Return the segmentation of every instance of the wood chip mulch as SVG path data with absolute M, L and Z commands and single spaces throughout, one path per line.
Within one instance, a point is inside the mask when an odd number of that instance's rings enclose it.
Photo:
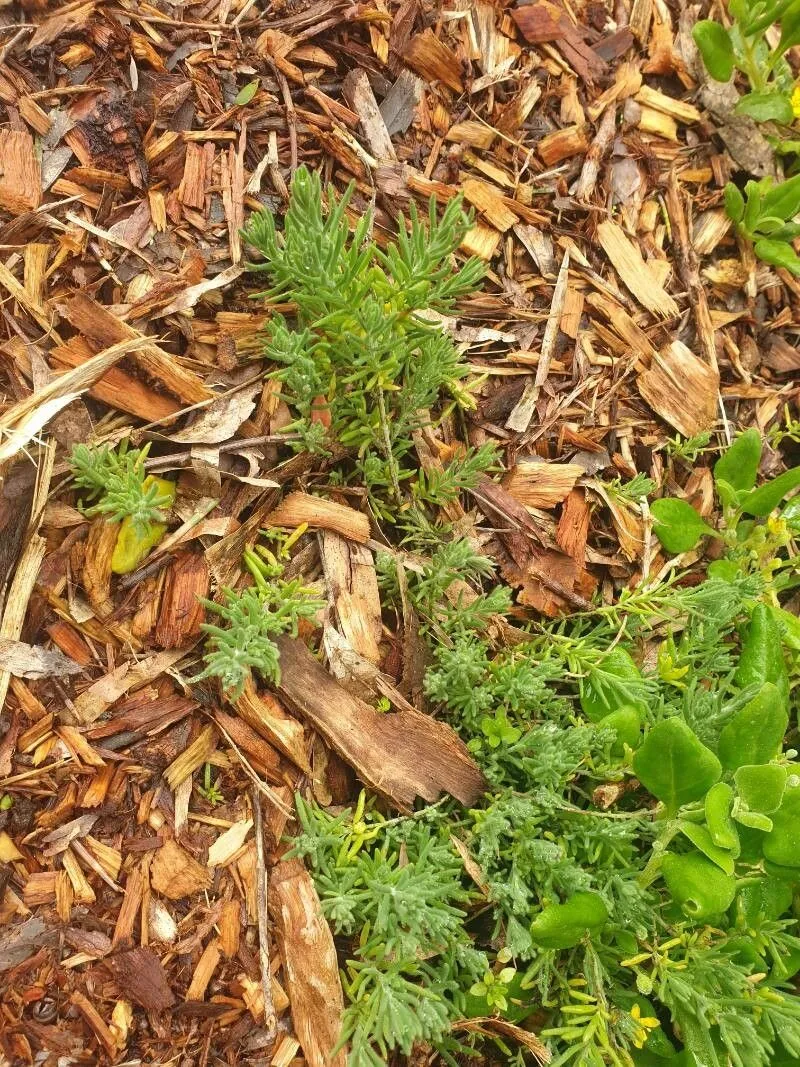
M 395 684 L 402 672 L 403 634 L 387 633 L 376 597 L 373 529 L 357 492 L 322 508 L 306 496 L 320 476 L 279 441 L 290 416 L 260 361 L 259 327 L 267 317 L 238 232 L 252 210 L 284 211 L 292 171 L 305 161 L 341 189 L 355 180 L 354 214 L 374 203 L 377 232 L 389 237 L 407 204 L 462 194 L 476 217 L 462 249 L 487 261 L 487 283 L 452 326 L 483 383 L 470 428 L 473 444 L 492 439 L 506 449 L 506 476 L 483 485 L 450 519 L 480 534 L 516 593 L 519 619 L 571 610 L 665 565 L 646 519 L 601 484 L 641 472 L 661 480 L 665 439 L 743 423 L 767 431 L 797 405 L 799 283 L 757 262 L 732 232 L 721 202 L 722 187 L 758 139 L 736 139 L 710 104 L 686 20 L 659 0 L 565 3 L 435 5 L 422 0 L 304 3 L 33 0 L 20 8 L 0 2 L 0 792 L 0 924 L 0 1058 L 14 1064 L 103 1063 L 323 1065 L 337 1025 L 336 952 L 301 864 L 281 859 L 281 838 L 292 826 L 293 790 L 311 788 L 321 802 L 350 802 L 359 779 L 379 786 L 400 809 L 448 791 L 468 802 L 480 785 L 458 747 L 409 699 L 388 744 L 384 724 L 301 645 L 285 645 L 280 691 L 247 690 L 234 709 L 208 684 L 187 684 L 200 668 L 202 597 L 237 577 L 243 545 L 269 522 L 291 528 L 310 520 L 292 565 L 326 590 L 337 633 Z M 79 512 L 66 461 L 74 442 L 118 441 L 132 429 L 134 443 L 151 442 L 150 470 L 179 472 L 178 522 L 144 567 L 125 579 L 111 578 L 112 530 Z M 702 512 L 711 508 L 710 471 L 699 470 L 683 489 Z M 439 439 L 421 434 L 417 452 L 423 465 L 449 444 L 447 422 Z M 201 791 L 207 764 L 225 799 L 213 805 Z

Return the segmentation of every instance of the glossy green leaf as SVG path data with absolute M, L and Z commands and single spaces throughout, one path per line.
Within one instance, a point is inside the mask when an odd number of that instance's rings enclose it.
M 626 648 L 621 645 L 616 645 L 603 657 L 599 663 L 588 671 L 586 678 L 581 680 L 580 701 L 582 709 L 589 719 L 594 722 L 600 722 L 612 712 L 624 706 L 640 706 L 644 711 L 644 704 L 638 699 L 643 691 L 643 682 L 641 671 Z
M 724 194 L 724 202 L 727 214 L 732 221 L 737 224 L 742 221 L 744 215 L 745 205 L 744 197 L 738 187 L 732 182 L 728 182 L 725 187 Z
M 791 219 L 800 212 L 800 174 L 776 184 L 772 184 L 767 188 L 766 184 L 762 183 L 762 197 L 760 214 L 764 216 L 773 216 L 786 220 Z
M 740 806 L 737 800 L 732 811 L 732 815 L 735 821 L 750 830 L 765 833 L 771 832 L 773 826 L 772 819 L 768 816 L 761 813 L 750 811 Z
M 745 211 L 742 223 L 742 227 L 747 234 L 752 234 L 757 226 L 758 220 L 761 214 L 762 192 L 762 188 L 761 183 L 751 180 L 745 184 L 744 197 L 745 195 Z
M 567 902 L 548 905 L 531 921 L 530 932 L 534 943 L 548 949 L 563 949 L 575 946 L 588 934 L 599 932 L 608 920 L 608 910 L 599 894 L 590 892 L 577 892 L 571 896 Z
M 781 33 L 779 42 L 775 52 L 779 55 L 783 55 L 790 48 L 800 43 L 800 5 L 794 5 L 781 16 Z
M 741 799 L 751 811 L 770 814 L 779 808 L 786 788 L 787 774 L 786 768 L 775 764 L 760 764 L 758 765 L 745 765 L 738 768 L 734 775 L 735 786 Z
M 790 883 L 773 875 L 766 875 L 741 887 L 736 900 L 736 911 L 746 926 L 753 927 L 763 920 L 776 921 L 790 909 L 792 903 L 793 895 Z
M 700 741 L 696 735 L 681 718 L 674 717 L 659 723 L 648 732 L 633 760 L 633 769 L 640 782 L 672 812 L 682 805 L 704 797 L 707 791 L 721 777 L 721 766 L 717 756 Z
M 791 245 L 783 241 L 763 238 L 756 241 L 754 247 L 754 252 L 759 259 L 774 266 L 784 268 L 796 276 L 800 276 L 800 260 Z
M 733 72 L 734 64 L 734 55 L 733 46 L 730 35 L 723 26 L 712 20 L 702 20 L 697 22 L 693 30 L 693 37 L 707 69 L 712 78 L 718 81 L 725 82 L 729 80 Z
M 746 491 L 752 489 L 755 485 L 762 453 L 762 439 L 758 430 L 751 428 L 738 435 L 714 466 L 714 478 L 716 482 L 725 481 L 737 491 Z
M 736 714 L 721 732 L 718 747 L 718 754 L 723 766 L 731 770 L 753 763 L 767 763 L 780 752 L 788 723 L 788 714 L 777 687 L 771 683 L 765 683 L 758 695 Z
M 260 79 L 255 79 L 244 86 L 237 95 L 234 101 L 234 106 L 243 106 L 249 103 L 255 96 L 258 90 L 260 83 Z
M 731 851 L 725 849 L 714 843 L 710 832 L 705 826 L 685 820 L 679 820 L 678 825 L 680 830 L 699 851 L 727 874 L 732 875 L 734 871 L 734 857 Z
M 740 502 L 740 507 L 745 513 L 759 517 L 766 517 L 778 506 L 787 494 L 800 485 L 800 467 L 795 467 L 785 472 L 746 495 Z M 798 266 L 800 266 L 800 258 L 797 258 Z
M 786 789 L 781 806 L 771 817 L 773 825 L 771 831 L 764 836 L 763 851 L 765 858 L 778 865 L 785 867 L 800 867 L 800 784 Z
M 794 651 L 800 651 L 800 617 L 797 616 L 781 608 L 772 607 L 772 612 L 781 635 L 781 640 L 784 645 Z
M 774 121 L 787 125 L 791 124 L 794 117 L 790 97 L 774 90 L 766 92 L 752 92 L 741 97 L 734 108 L 734 113 L 746 115 L 759 122 Z
M 704 803 L 706 823 L 713 842 L 720 847 L 738 855 L 740 848 L 739 836 L 734 822 L 731 816 L 731 811 L 734 800 L 734 791 L 730 784 L 723 782 L 718 782 L 707 791 Z
M 800 531 L 800 495 L 796 495 L 786 504 L 782 510 L 782 517 L 793 531 Z
M 663 546 L 672 554 L 678 554 L 693 549 L 704 535 L 715 535 L 715 531 L 707 525 L 694 508 L 685 501 L 675 498 L 663 498 L 653 502 L 649 507 L 654 521 L 654 532 Z
M 788 705 L 789 689 L 788 672 L 784 656 L 781 628 L 771 607 L 762 602 L 754 606 L 750 619 L 743 633 L 740 657 L 734 680 L 741 690 L 751 685 L 762 685 L 769 682 L 775 685 L 783 703 Z M 763 762 L 759 760 L 751 760 L 747 762 Z
M 680 906 L 686 916 L 697 922 L 703 922 L 726 911 L 734 900 L 736 893 L 736 882 L 733 876 L 726 873 L 699 852 L 680 855 L 669 853 L 663 857 L 662 874 L 672 897 Z
M 738 562 L 726 559 L 712 561 L 709 565 L 707 572 L 709 577 L 721 580 L 727 582 L 733 582 L 741 575 L 741 568 Z
M 616 740 L 612 748 L 612 753 L 617 756 L 623 756 L 625 744 L 635 750 L 641 739 L 641 716 L 639 710 L 631 705 L 626 705 L 611 713 L 602 719 L 602 726 L 616 730 Z

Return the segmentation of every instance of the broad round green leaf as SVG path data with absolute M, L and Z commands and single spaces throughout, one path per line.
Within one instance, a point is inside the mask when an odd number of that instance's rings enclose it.
M 764 857 L 780 866 L 791 867 L 800 867 L 800 786 L 794 786 L 786 789 L 780 808 L 771 816 L 773 825 L 771 832 L 765 836 L 763 844 Z
M 633 771 L 647 790 L 664 803 L 668 810 L 674 811 L 682 805 L 703 798 L 708 790 L 721 776 L 721 764 L 716 755 L 702 743 L 682 718 L 674 717 L 659 723 L 648 732 L 633 760 Z
M 754 251 L 757 257 L 768 264 L 786 269 L 796 276 L 800 276 L 800 259 L 794 251 L 791 245 L 781 240 L 762 238 L 755 242 Z
M 747 115 L 759 122 L 774 121 L 787 125 L 791 124 L 794 118 L 791 101 L 788 96 L 776 91 L 760 93 L 750 93 L 740 98 L 734 110 L 735 113 Z
M 696 546 L 703 535 L 715 535 L 715 532 L 686 501 L 669 497 L 654 501 L 649 507 L 654 520 L 654 532 L 661 543 L 670 553 L 677 554 L 691 550 Z
M 732 770 L 742 766 L 757 763 L 767 763 L 777 755 L 781 748 L 788 723 L 788 714 L 778 688 L 773 683 L 765 683 L 758 695 L 736 714 L 721 732 L 718 747 L 718 753 L 723 766 Z
M 750 810 L 766 814 L 770 814 L 779 808 L 784 794 L 787 778 L 786 768 L 775 764 L 762 764 L 758 765 L 743 765 L 735 771 L 734 780 L 740 797 Z
M 695 25 L 693 32 L 693 38 L 700 52 L 707 70 L 711 77 L 718 81 L 725 82 L 729 80 L 733 72 L 734 66 L 734 53 L 731 39 L 726 29 L 718 23 L 712 20 L 702 20 Z
M 724 481 L 738 491 L 746 491 L 752 489 L 755 485 L 762 453 L 762 441 L 760 432 L 754 428 L 750 428 L 739 435 L 716 463 L 714 467 L 714 478 L 716 482 Z
M 699 853 L 676 855 L 668 853 L 664 858 L 662 872 L 671 895 L 690 919 L 700 922 L 725 912 L 730 906 L 736 896 L 736 882 L 733 876 L 725 873 L 707 858 Z

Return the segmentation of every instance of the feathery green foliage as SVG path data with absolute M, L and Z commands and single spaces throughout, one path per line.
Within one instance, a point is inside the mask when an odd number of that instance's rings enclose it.
M 282 569 L 270 552 L 267 559 L 248 548 L 244 554 L 244 561 L 254 581 L 254 585 L 243 590 L 224 589 L 221 604 L 203 598 L 204 606 L 219 617 L 224 624 L 204 623 L 201 627 L 208 636 L 205 668 L 194 680 L 210 677 L 218 678 L 225 696 L 234 702 L 242 693 L 254 670 L 266 681 L 276 685 L 280 679 L 279 652 L 274 638 L 285 634 L 297 636 L 299 620 L 313 618 L 322 606 L 322 601 L 298 579 L 284 581 L 277 576 Z
M 447 1043 L 447 1028 L 461 1016 L 493 1015 L 535 1029 L 561 1067 L 760 1066 L 792 1063 L 800 1047 L 800 1002 L 788 982 L 800 969 L 800 941 L 791 901 L 800 884 L 800 858 L 792 828 L 800 812 L 800 767 L 782 743 L 791 699 L 786 662 L 798 676 L 799 629 L 776 605 L 778 591 L 797 583 L 797 556 L 787 520 L 775 514 L 748 520 L 742 507 L 761 512 L 771 501 L 780 509 L 784 483 L 753 498 L 757 464 L 750 437 L 714 468 L 726 505 L 725 555 L 700 584 L 682 584 L 678 574 L 658 585 L 630 590 L 614 604 L 540 627 L 514 647 L 492 647 L 486 624 L 508 604 L 479 588 L 493 577 L 491 564 L 462 540 L 436 546 L 423 566 L 406 567 L 404 588 L 432 652 L 424 687 L 435 711 L 459 732 L 487 776 L 488 793 L 472 811 L 447 802 L 403 820 L 386 821 L 373 804 L 333 817 L 298 801 L 303 829 L 296 848 L 306 857 L 334 932 L 348 944 L 346 1027 L 353 1067 L 384 1063 L 417 1040 L 435 1047 L 445 1063 L 460 1063 Z M 408 858 L 407 895 L 395 912 L 377 915 L 401 854 Z M 387 605 L 399 603 L 398 556 L 380 559 L 381 585 Z M 496 1063 L 523 1062 L 498 1038 Z M 447 844 L 451 834 L 470 857 L 469 872 Z M 439 864 L 448 876 L 440 882 L 430 863 Z
M 433 419 L 432 411 L 443 402 L 469 408 L 473 402 L 465 379 L 469 369 L 439 319 L 479 285 L 484 267 L 475 257 L 456 270 L 452 257 L 470 224 L 457 197 L 447 204 L 439 218 L 434 201 L 424 222 L 412 204 L 408 225 L 402 224 L 397 242 L 382 250 L 371 238 L 372 214 L 365 211 L 351 233 L 347 215 L 353 187 L 339 201 L 331 189 L 324 198 L 319 176 L 301 167 L 293 179 L 290 204 L 280 233 L 268 211 L 252 216 L 244 237 L 264 258 L 250 268 L 268 274 L 272 286 L 262 295 L 271 301 L 290 299 L 298 308 L 293 325 L 275 315 L 266 328 L 265 355 L 283 368 L 276 373 L 298 417 L 294 430 L 300 433 L 302 448 L 319 452 L 334 443 L 351 451 L 355 458 L 353 480 L 367 488 L 373 508 L 382 518 L 393 522 L 407 488 L 419 503 L 442 504 L 473 484 L 496 462 L 493 448 L 470 449 L 443 473 L 418 473 L 412 433 Z M 330 418 L 330 434 L 326 434 L 320 415 Z
M 164 520 L 163 510 L 171 505 L 173 497 L 166 495 L 158 479 L 147 479 L 145 463 L 149 450 L 149 443 L 141 449 L 130 448 L 126 438 L 115 450 L 107 446 L 91 447 L 82 444 L 74 445 L 71 457 L 74 484 L 80 489 L 86 490 L 93 503 L 88 507 L 81 505 L 86 516 L 103 515 L 114 523 L 129 517 L 141 532 L 150 524 Z

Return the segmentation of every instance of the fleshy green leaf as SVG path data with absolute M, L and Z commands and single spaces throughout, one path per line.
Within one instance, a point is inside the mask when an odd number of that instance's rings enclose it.
M 759 431 L 752 427 L 739 435 L 716 463 L 714 467 L 714 482 L 724 481 L 738 491 L 751 490 L 755 485 L 762 452 L 762 441 Z
M 688 551 L 695 547 L 703 535 L 716 535 L 715 531 L 707 525 L 694 508 L 685 501 L 675 498 L 666 497 L 655 501 L 649 507 L 654 520 L 654 531 L 660 542 L 670 553 L 677 554 Z
M 772 862 L 781 866 L 800 867 L 800 786 L 794 786 L 786 789 L 780 808 L 772 816 L 772 830 L 766 836 L 763 843 L 764 856 Z
M 659 723 L 648 732 L 633 760 L 633 770 L 645 788 L 665 804 L 668 810 L 673 812 L 682 805 L 704 797 L 709 788 L 721 777 L 721 766 L 717 756 L 701 742 L 688 725 L 681 718 L 675 717 Z
M 734 871 L 734 857 L 731 851 L 718 846 L 713 840 L 710 832 L 705 826 L 685 820 L 679 820 L 678 824 L 681 831 L 695 846 L 704 855 L 728 875 L 732 875 Z
M 234 106 L 243 106 L 249 103 L 255 96 L 260 85 L 260 79 L 255 79 L 244 86 L 237 95 L 234 101 Z
M 762 184 L 761 188 L 763 192 L 760 214 L 765 216 L 778 217 L 784 220 L 792 219 L 800 210 L 800 174 L 776 184 L 772 184 L 768 187 Z
M 706 795 L 704 804 L 706 823 L 714 844 L 737 855 L 740 848 L 739 837 L 731 815 L 731 811 L 734 800 L 734 790 L 727 782 L 718 782 L 711 787 Z
M 662 873 L 672 896 L 689 918 L 701 922 L 726 911 L 734 900 L 736 893 L 736 880 L 730 875 L 726 874 L 707 858 L 699 854 L 674 855 L 668 853 L 663 860 Z
M 779 691 L 773 683 L 765 683 L 756 697 L 737 713 L 721 732 L 718 747 L 718 754 L 723 766 L 731 770 L 755 763 L 767 763 L 777 755 L 781 748 L 788 721 L 788 715 Z
M 794 251 L 791 245 L 783 241 L 761 238 L 754 244 L 754 251 L 757 257 L 763 261 L 777 267 L 781 267 L 789 271 L 796 276 L 800 276 L 800 259 Z
M 738 768 L 733 777 L 740 797 L 750 810 L 766 814 L 770 814 L 779 808 L 784 794 L 787 778 L 786 768 L 775 764 L 762 764 L 758 765 L 745 765 Z
M 739 505 L 745 513 L 759 517 L 766 517 L 778 506 L 787 494 L 800 485 L 800 466 L 787 471 L 754 490 L 739 501 Z M 800 267 L 800 258 L 797 263 Z
M 693 29 L 693 38 L 700 52 L 707 70 L 713 79 L 726 83 L 733 73 L 734 65 L 734 52 L 730 35 L 723 26 L 712 20 L 700 20 Z
M 725 187 L 724 194 L 724 202 L 727 214 L 735 224 L 741 222 L 744 214 L 745 206 L 744 199 L 741 192 L 733 182 L 728 182 Z
M 747 234 L 752 234 L 756 228 L 759 218 L 762 213 L 761 208 L 764 185 L 760 182 L 749 180 L 745 185 L 745 211 L 741 226 Z M 766 178 L 763 183 L 769 184 Z
M 775 121 L 788 126 L 793 121 L 794 115 L 789 97 L 776 91 L 758 93 L 750 93 L 741 97 L 734 109 L 734 113 L 747 115 L 758 122 Z

